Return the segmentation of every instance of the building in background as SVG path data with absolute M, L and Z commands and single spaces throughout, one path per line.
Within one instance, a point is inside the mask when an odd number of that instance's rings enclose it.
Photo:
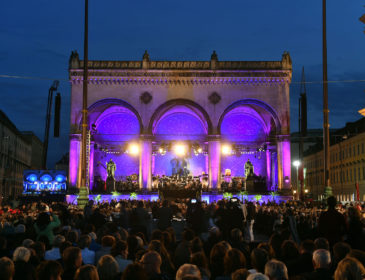
M 30 168 L 31 164 L 32 146 L 5 114 L 5 113 L 0 110 L 0 195 L 3 197 L 13 197 L 22 193 L 23 187 L 23 170 Z
M 22 132 L 21 132 L 25 139 L 30 143 L 31 147 L 31 160 L 30 169 L 42 169 L 43 149 L 43 142 L 31 131 L 24 131 Z
M 334 194 L 338 200 L 345 201 L 365 200 L 365 117 L 353 123 L 347 123 L 346 126 L 331 133 L 330 160 L 330 176 L 331 186 Z M 321 198 L 324 192 L 323 177 L 323 150 L 321 145 L 317 145 L 306 151 L 304 159 L 304 166 L 306 177 L 305 179 L 306 185 L 315 198 Z

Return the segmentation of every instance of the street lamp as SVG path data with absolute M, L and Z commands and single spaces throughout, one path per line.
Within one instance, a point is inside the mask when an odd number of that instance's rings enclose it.
M 299 174 L 298 169 L 301 164 L 301 163 L 299 160 L 295 160 L 293 163 L 293 164 L 296 168 L 296 188 L 298 191 L 299 185 L 299 176 L 298 176 Z

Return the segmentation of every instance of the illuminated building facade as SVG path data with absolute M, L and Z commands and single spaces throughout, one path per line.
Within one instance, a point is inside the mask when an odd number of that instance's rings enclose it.
M 227 169 L 233 177 L 245 176 L 245 164 L 249 159 L 254 167 L 255 175 L 265 178 L 268 189 L 290 188 L 290 133 L 289 86 L 291 82 L 292 64 L 289 54 L 285 52 L 280 61 L 219 61 L 217 54 L 213 53 L 209 61 L 151 61 L 147 51 L 139 61 L 89 61 L 88 102 L 88 121 L 90 134 L 88 149 L 88 175 L 90 187 L 93 188 L 95 180 L 106 180 L 107 172 L 106 164 L 111 158 L 116 165 L 115 175 L 117 179 L 135 174 L 139 179 L 140 188 L 150 189 L 153 176 L 173 175 L 178 165 L 184 166 L 183 171 L 192 176 L 207 174 L 210 188 L 219 188 L 222 178 Z M 82 88 L 83 62 L 75 51 L 70 57 L 69 68 L 71 87 L 71 121 L 69 167 L 69 186 L 79 186 L 80 173 Z

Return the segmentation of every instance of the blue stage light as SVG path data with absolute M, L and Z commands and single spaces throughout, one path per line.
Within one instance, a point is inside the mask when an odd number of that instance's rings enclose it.
M 41 178 L 40 178 L 42 182 L 47 182 L 52 181 L 52 176 L 48 174 L 44 174 L 46 175 L 41 176 Z
M 66 177 L 64 175 L 60 174 L 56 176 L 55 179 L 56 181 L 60 183 L 61 182 L 62 182 L 66 181 Z
M 37 175 L 35 174 L 30 174 L 26 179 L 31 182 L 35 182 L 37 179 Z

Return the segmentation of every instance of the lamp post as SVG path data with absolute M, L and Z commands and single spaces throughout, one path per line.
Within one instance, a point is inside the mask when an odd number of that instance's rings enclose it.
M 88 90 L 88 0 L 85 0 L 85 13 L 84 36 L 84 59 L 83 80 L 82 117 L 82 134 L 81 157 L 81 184 L 79 187 L 79 193 L 78 204 L 80 208 L 84 208 L 87 203 L 89 199 L 88 194 L 89 196 L 89 191 L 87 185 L 87 158 L 86 150 L 88 133 L 88 126 L 87 122 L 88 112 L 87 108 Z
M 296 184 L 297 194 L 299 190 L 299 176 L 298 176 L 299 174 L 298 169 L 301 163 L 299 160 L 295 160 L 293 163 L 293 164 L 296 168 Z

